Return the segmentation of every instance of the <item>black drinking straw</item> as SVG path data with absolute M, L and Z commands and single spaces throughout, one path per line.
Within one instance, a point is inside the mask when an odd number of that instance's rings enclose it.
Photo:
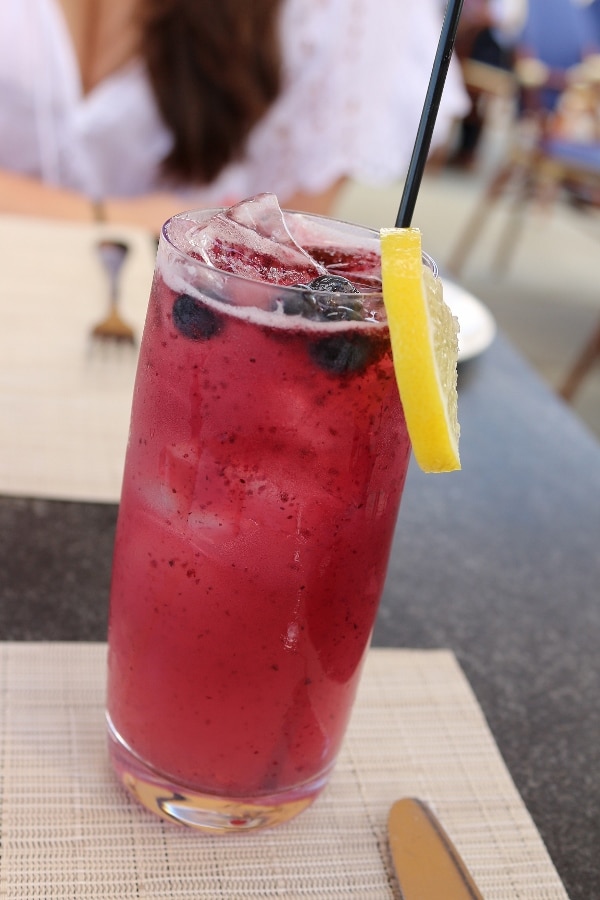
M 395 228 L 410 227 L 430 146 L 437 115 L 454 46 L 463 0 L 448 0 L 437 50 L 411 159 L 396 220 Z

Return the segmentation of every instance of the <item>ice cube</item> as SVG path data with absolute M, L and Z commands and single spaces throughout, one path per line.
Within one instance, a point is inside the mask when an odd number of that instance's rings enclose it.
M 291 236 L 275 195 L 266 193 L 242 202 L 233 207 L 214 216 L 205 224 L 187 234 L 193 249 L 204 262 L 218 269 L 263 282 L 281 285 L 305 284 L 327 271 L 324 266 L 314 260 Z
M 320 264 L 325 265 L 329 273 L 342 276 L 351 281 L 358 290 L 368 292 L 381 291 L 381 263 L 379 234 L 366 228 L 359 232 L 356 226 L 344 222 L 323 218 L 317 219 L 301 214 L 289 215 L 283 214 L 292 237 Z

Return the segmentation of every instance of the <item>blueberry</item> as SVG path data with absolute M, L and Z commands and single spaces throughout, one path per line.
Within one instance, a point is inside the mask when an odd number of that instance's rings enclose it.
M 358 289 L 345 277 L 331 274 L 327 274 L 316 277 L 308 284 L 308 288 L 313 291 L 317 291 L 331 293 L 359 293 Z
M 220 332 L 223 325 L 221 318 L 213 311 L 188 294 L 180 294 L 174 302 L 172 312 L 173 322 L 178 331 L 185 337 L 194 340 L 208 340 Z
M 340 320 L 344 321 L 355 320 L 364 320 L 364 314 L 363 306 L 361 301 L 344 300 L 343 302 L 335 301 L 328 297 L 325 301 L 319 301 L 319 307 L 322 314 L 322 318 L 329 320 Z
M 315 363 L 328 372 L 339 375 L 356 372 L 365 368 L 373 355 L 372 339 L 364 335 L 354 335 L 350 336 L 336 335 L 316 341 L 310 345 L 310 354 Z
M 303 289 L 294 293 L 289 293 L 283 298 L 282 305 L 283 311 L 286 315 L 301 316 L 308 319 L 322 321 L 326 320 L 328 317 L 326 313 L 331 304 L 329 298 L 317 295 L 302 284 L 298 284 L 293 287 Z
M 283 312 L 287 315 L 300 315 L 306 317 L 310 317 L 314 307 L 314 302 L 312 302 L 312 295 L 306 290 L 301 292 L 291 292 L 285 295 L 282 302 Z
M 307 285 L 299 284 L 294 286 L 302 289 L 302 294 L 286 297 L 283 302 L 283 311 L 289 315 L 301 315 L 306 318 L 321 321 L 333 320 L 338 321 L 363 320 L 365 316 L 362 299 L 352 299 L 350 295 L 360 293 L 349 280 L 341 276 L 327 274 L 317 277 Z

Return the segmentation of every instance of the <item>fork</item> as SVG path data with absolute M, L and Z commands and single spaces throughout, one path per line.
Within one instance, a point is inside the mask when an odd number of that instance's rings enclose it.
M 120 241 L 102 240 L 95 246 L 109 281 L 109 311 L 106 317 L 93 327 L 91 334 L 93 338 L 101 340 L 110 340 L 135 344 L 135 333 L 129 324 L 124 321 L 118 310 L 119 286 L 119 279 L 122 266 L 129 250 L 128 245 Z

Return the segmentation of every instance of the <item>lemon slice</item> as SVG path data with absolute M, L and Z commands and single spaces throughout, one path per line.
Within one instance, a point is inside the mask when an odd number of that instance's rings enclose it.
M 458 323 L 443 300 L 441 282 L 422 261 L 421 234 L 417 228 L 391 228 L 381 230 L 381 251 L 383 298 L 388 320 L 395 373 L 415 458 L 424 472 L 445 472 L 460 469 L 458 445 L 460 431 L 457 416 L 457 379 Z

